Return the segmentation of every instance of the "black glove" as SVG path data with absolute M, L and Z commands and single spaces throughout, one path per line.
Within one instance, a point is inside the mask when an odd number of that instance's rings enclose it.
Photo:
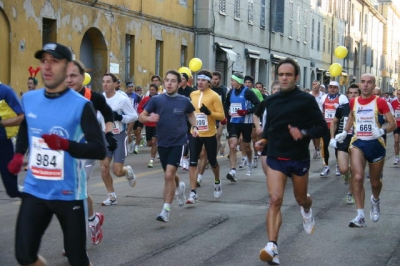
M 109 151 L 114 151 L 117 147 L 117 140 L 115 138 L 113 133 L 111 132 L 107 132 L 105 136 L 108 143 L 108 146 L 107 147 Z
M 113 113 L 114 117 L 114 120 L 117 121 L 122 121 L 123 117 L 123 116 L 114 111 Z
M 207 115 L 211 115 L 211 112 L 203 103 L 202 106 L 200 109 L 201 112 Z

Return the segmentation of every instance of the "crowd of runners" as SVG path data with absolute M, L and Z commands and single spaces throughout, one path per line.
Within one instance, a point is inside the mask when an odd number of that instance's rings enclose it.
M 380 218 L 380 195 L 386 151 L 385 142 L 387 133 L 394 131 L 395 149 L 395 165 L 399 164 L 400 91 L 395 98 L 383 97 L 372 74 L 361 75 L 359 84 L 351 84 L 344 95 L 340 93 L 340 84 L 333 79 L 326 88 L 315 80 L 311 92 L 305 92 L 297 86 L 301 71 L 296 61 L 289 58 L 281 60 L 276 68 L 276 81 L 271 84 L 271 95 L 267 95 L 264 84 L 255 81 L 252 76 L 235 72 L 231 75 L 229 86 L 222 86 L 222 73 L 203 69 L 197 72 L 195 78 L 170 69 L 163 77 L 152 75 L 147 92 L 130 81 L 124 90 L 116 74 L 105 73 L 102 78 L 102 92 L 98 93 L 83 85 L 85 77 L 85 67 L 79 60 L 73 60 L 70 49 L 58 43 L 49 43 L 34 55 L 40 62 L 43 88 L 37 90 L 38 80 L 29 76 L 28 90 L 19 100 L 10 87 L 0 84 L 0 100 L 6 103 L 7 108 L 0 109 L 1 176 L 8 195 L 22 199 L 16 227 L 16 258 L 20 265 L 46 265 L 45 259 L 38 254 L 41 238 L 55 213 L 60 223 L 64 236 L 64 253 L 71 265 L 91 265 L 86 252 L 86 230 L 90 232 L 92 244 L 97 245 L 102 241 L 102 228 L 105 218 L 101 211 L 95 210 L 87 183 L 98 160 L 107 195 L 101 206 L 118 205 L 118 197 L 113 185 L 113 176 L 126 177 L 128 186 L 135 187 L 137 180 L 133 165 L 126 165 L 125 160 L 129 153 L 140 154 L 144 142 L 150 149 L 148 167 L 153 169 L 155 160 L 159 158 L 164 174 L 163 200 L 160 213 L 155 217 L 158 221 L 166 223 L 170 221 L 173 199 L 177 200 L 179 206 L 194 204 L 200 200 L 196 189 L 201 186 L 204 172 L 208 165 L 214 178 L 213 194 L 215 198 L 223 197 L 223 182 L 237 182 L 261 168 L 265 174 L 270 203 L 266 217 L 268 244 L 260 251 L 260 259 L 274 265 L 279 265 L 278 234 L 282 221 L 281 209 L 285 187 L 288 177 L 292 180 L 295 198 L 300 207 L 305 233 L 313 234 L 316 222 L 312 212 L 312 199 L 308 192 L 308 178 L 311 160 L 323 160 L 321 176 L 330 175 L 329 146 L 335 149 L 336 175 L 341 176 L 348 187 L 347 203 L 356 205 L 357 216 L 349 222 L 349 227 L 366 227 L 364 177 L 369 178 L 372 191 L 370 202 L 370 219 L 376 223 Z M 24 157 L 28 160 L 23 184 L 19 185 L 17 176 L 24 164 Z M 226 156 L 230 165 L 229 169 L 221 169 L 218 160 Z M 188 171 L 189 182 L 177 175 L 179 167 Z M 237 172 L 237 168 L 246 168 L 244 177 Z M 221 140 L 226 131 L 227 144 Z M 15 136 L 16 140 L 15 149 L 11 139 Z M 310 157 L 310 144 L 315 148 Z M 370 172 L 364 173 L 367 162 Z

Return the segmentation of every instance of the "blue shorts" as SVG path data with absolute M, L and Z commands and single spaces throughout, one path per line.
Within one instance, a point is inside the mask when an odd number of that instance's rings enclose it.
M 178 146 L 162 147 L 158 146 L 158 151 L 160 159 L 161 164 L 164 171 L 166 170 L 167 165 L 172 165 L 176 167 L 177 168 L 179 167 L 180 161 L 182 154 L 182 146 Z
M 309 171 L 310 167 L 310 159 L 302 160 L 280 159 L 279 159 L 275 157 L 267 157 L 267 165 L 272 169 L 283 173 L 287 175 L 287 176 L 291 176 L 293 174 L 297 176 L 303 176 Z
M 367 163 L 376 163 L 381 161 L 385 159 L 386 153 L 386 149 L 383 143 L 378 140 L 379 139 L 369 140 L 362 140 L 358 139 L 351 143 L 349 149 L 353 148 L 357 148 L 364 154 L 364 158 L 369 162 Z

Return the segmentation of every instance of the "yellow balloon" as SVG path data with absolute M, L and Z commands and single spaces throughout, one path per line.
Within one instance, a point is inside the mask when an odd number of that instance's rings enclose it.
M 333 63 L 335 64 L 332 64 L 329 68 L 330 75 L 334 77 L 340 76 L 342 73 L 342 68 L 341 64 L 337 63 Z
M 84 74 L 84 78 L 83 85 L 85 86 L 89 84 L 91 80 L 91 76 L 87 73 Z
M 202 63 L 201 59 L 198 58 L 194 58 L 190 60 L 189 64 L 189 68 L 191 71 L 196 72 L 200 70 L 202 66 Z
M 177 71 L 182 74 L 183 73 L 185 73 L 190 77 L 188 78 L 192 77 L 192 73 L 190 69 L 187 67 L 182 67 Z
M 346 47 L 342 46 L 337 46 L 339 47 L 335 48 L 334 53 L 335 57 L 340 58 L 338 59 L 342 59 L 346 57 L 348 53 L 348 51 Z

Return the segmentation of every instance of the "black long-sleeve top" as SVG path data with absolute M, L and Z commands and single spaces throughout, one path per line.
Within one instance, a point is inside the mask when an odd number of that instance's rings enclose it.
M 82 159 L 92 159 L 101 160 L 105 158 L 106 154 L 106 149 L 101 129 L 99 124 L 98 124 L 96 116 L 92 103 L 88 102 L 84 107 L 81 118 L 81 124 L 82 130 L 85 136 L 85 143 L 79 143 L 75 141 L 69 140 L 69 148 L 67 151 L 72 157 Z M 16 149 L 16 153 L 25 154 L 29 146 L 28 133 L 28 129 L 25 117 L 20 125 L 18 134 L 17 138 Z M 59 97 L 69 89 L 59 93 L 58 92 L 58 96 L 53 96 L 49 98 L 55 98 Z
M 114 118 L 112 109 L 111 108 L 107 103 L 105 97 L 101 94 L 92 90 L 91 93 L 91 99 L 89 99 L 92 103 L 95 110 L 100 112 L 104 118 L 104 123 L 110 122 L 114 122 Z M 83 88 L 78 92 L 83 96 L 84 96 L 85 92 L 85 88 Z
M 309 146 L 310 138 L 317 138 L 321 137 L 329 132 L 327 125 L 317 104 L 314 97 L 308 93 L 302 92 L 297 86 L 293 90 L 286 92 L 279 92 L 273 95 L 269 96 L 267 102 L 265 100 L 267 112 L 267 122 L 263 132 L 263 138 L 268 139 L 268 147 L 267 156 L 298 160 L 304 160 L 310 158 Z M 289 131 L 288 124 L 301 130 L 306 130 L 307 134 L 302 139 L 294 140 Z
M 254 113 L 256 109 L 260 103 L 260 101 L 254 92 L 249 88 L 245 91 L 244 96 L 244 98 L 252 103 L 253 106 L 249 109 L 248 110 L 249 113 Z M 240 95 L 240 94 L 245 87 L 241 87 L 240 89 L 232 89 L 228 92 L 225 103 L 224 108 L 225 114 L 229 114 L 229 110 L 231 102 L 230 101 L 231 94 L 234 92 L 236 96 Z

